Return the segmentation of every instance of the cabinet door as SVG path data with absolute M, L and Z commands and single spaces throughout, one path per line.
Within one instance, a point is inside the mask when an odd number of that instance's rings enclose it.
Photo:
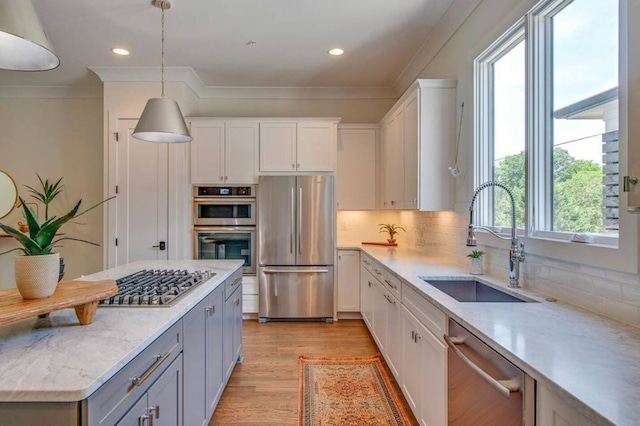
M 259 167 L 261 172 L 296 172 L 296 123 L 260 123 L 259 160 Z
M 387 126 L 385 138 L 382 149 L 382 162 L 384 189 L 385 198 L 382 207 L 388 209 L 401 209 L 404 204 L 404 111 L 400 109 L 389 122 Z
M 225 383 L 229 378 L 238 360 L 240 354 L 242 342 L 241 338 L 242 320 L 242 301 L 241 286 L 238 286 L 224 303 L 223 316 L 223 356 L 224 378 Z
M 595 423 L 588 419 L 544 386 L 538 385 L 537 389 L 536 412 L 536 425 L 543 426 L 549 425 L 560 426 L 595 426 Z
M 225 175 L 224 165 L 225 151 L 224 143 L 225 129 L 225 124 L 223 121 L 207 120 L 191 122 L 191 133 L 194 140 L 190 143 L 191 171 L 191 184 L 200 184 L 223 183 Z
M 337 154 L 336 193 L 337 209 L 342 210 L 376 210 L 376 161 L 377 130 L 365 128 L 360 129 L 352 128 L 338 128 Z
M 258 148 L 259 126 L 257 122 L 226 122 L 225 145 L 225 182 L 229 184 L 252 184 L 257 183 L 257 158 Z
M 208 362 L 205 362 L 206 351 L 205 346 L 207 342 L 206 326 L 209 321 L 207 312 L 208 302 L 206 298 L 187 313 L 183 319 L 183 335 L 184 342 L 183 346 L 184 374 L 183 390 L 185 395 L 191 395 L 184 402 L 184 425 L 207 425 L 207 405 L 203 391 L 211 384 Z M 220 366 L 220 377 L 222 370 Z
M 223 286 L 219 286 L 208 297 L 205 311 L 206 319 L 205 356 L 205 399 L 206 403 L 207 419 L 211 418 L 217 404 L 222 394 L 224 387 L 223 346 Z
M 360 312 L 360 252 L 356 250 L 338 250 L 338 270 L 337 297 L 338 301 L 337 312 Z
M 361 314 L 370 331 L 373 333 L 373 295 L 375 279 L 369 271 L 363 266 L 361 266 L 361 279 L 360 283 L 361 301 Z
M 388 327 L 387 322 L 388 308 L 387 310 L 388 301 L 384 298 L 385 291 L 381 284 L 376 280 L 374 281 L 373 300 L 373 320 L 372 333 L 380 351 L 384 354 L 387 350 L 387 337 Z
M 387 303 L 386 308 L 386 321 L 387 337 L 385 357 L 390 368 L 397 380 L 401 378 L 403 373 L 402 366 L 402 344 L 400 331 L 402 327 L 402 311 L 400 302 L 387 291 L 384 296 Z
M 332 123 L 298 123 L 297 128 L 297 158 L 296 167 L 297 171 L 306 172 L 329 172 L 334 171 L 335 166 L 336 146 L 336 125 Z
M 183 424 L 182 419 L 183 384 L 182 371 L 182 355 L 179 355 L 170 365 L 152 386 L 148 389 L 148 404 L 149 416 L 153 416 L 153 420 L 150 424 L 154 426 L 180 426 Z
M 446 382 L 447 366 L 446 362 L 447 350 L 446 346 L 430 333 L 407 309 L 402 307 L 402 335 L 401 339 L 402 351 L 402 365 L 406 367 L 402 374 L 401 388 L 416 418 L 420 424 L 426 426 L 447 424 L 447 406 L 446 401 L 447 393 Z
M 147 394 L 145 393 L 136 403 L 125 415 L 124 417 L 117 422 L 115 426 L 135 426 L 146 425 L 150 422 L 147 420 L 149 416 L 147 412 Z
M 418 173 L 419 115 L 417 92 L 414 92 L 411 98 L 404 104 L 404 202 L 403 209 L 418 209 Z

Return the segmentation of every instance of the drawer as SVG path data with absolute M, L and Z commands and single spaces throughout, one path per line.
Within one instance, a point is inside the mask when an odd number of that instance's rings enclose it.
M 112 425 L 126 413 L 182 351 L 182 321 L 179 321 L 159 337 L 103 385 L 87 399 L 87 419 L 89 425 Z
M 362 255 L 361 262 L 361 266 L 373 274 L 374 273 L 372 267 L 373 267 L 375 263 L 376 262 L 372 260 L 372 258 L 367 255 L 363 253 Z
M 399 300 L 401 300 L 401 295 L 402 283 L 401 279 L 396 276 L 387 269 L 383 269 L 383 278 L 382 283 L 387 290 Z
M 235 272 L 231 276 L 226 279 L 224 283 L 225 291 L 225 301 L 233 294 L 237 287 L 242 285 L 242 278 L 243 278 L 241 268 Z
M 443 335 L 447 333 L 447 316 L 438 308 L 410 286 L 403 282 L 402 297 L 402 302 L 413 315 L 441 341 L 444 342 Z

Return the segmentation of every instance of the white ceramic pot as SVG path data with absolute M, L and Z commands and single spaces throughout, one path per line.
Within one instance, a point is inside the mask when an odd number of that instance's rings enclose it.
M 483 273 L 483 262 L 482 258 L 471 258 L 471 264 L 470 273 L 476 275 L 482 275 Z
M 59 253 L 46 255 L 30 256 L 19 255 L 15 256 L 15 279 L 18 290 L 24 299 L 32 299 L 45 298 L 51 296 L 54 292 L 57 286 L 60 269 L 60 258 Z

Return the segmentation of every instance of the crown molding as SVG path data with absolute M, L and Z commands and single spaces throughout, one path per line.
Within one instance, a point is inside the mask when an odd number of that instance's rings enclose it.
M 38 98 L 43 99 L 69 98 L 92 99 L 99 99 L 103 98 L 103 88 L 99 86 L 14 86 L 0 86 L 0 98 Z
M 242 87 L 206 86 L 191 67 L 167 67 L 165 71 L 165 82 L 183 82 L 201 99 L 397 99 L 398 96 L 393 88 L 375 87 Z M 157 67 L 88 67 L 104 82 L 157 82 L 161 80 Z

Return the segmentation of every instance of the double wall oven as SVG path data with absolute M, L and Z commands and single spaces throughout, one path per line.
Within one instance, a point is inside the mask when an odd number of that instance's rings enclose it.
M 198 259 L 238 259 L 244 261 L 243 274 L 248 275 L 256 275 L 256 186 L 199 186 L 193 188 L 194 255 Z

